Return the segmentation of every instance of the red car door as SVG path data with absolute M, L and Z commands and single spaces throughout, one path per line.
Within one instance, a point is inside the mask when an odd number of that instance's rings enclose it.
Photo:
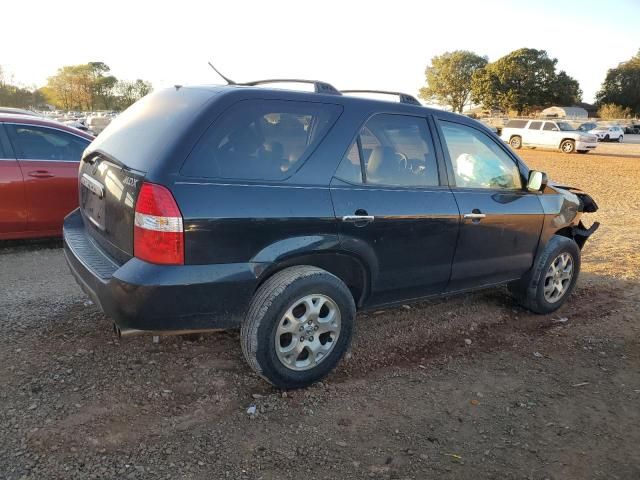
M 20 167 L 13 153 L 3 126 L 0 122 L 0 239 L 6 239 L 18 237 L 27 229 L 27 212 L 23 179 Z
M 20 124 L 7 125 L 8 134 L 15 151 L 24 181 L 26 202 L 28 210 L 27 229 L 32 232 L 37 231 L 44 235 L 57 235 L 61 233 L 63 218 L 78 206 L 77 174 L 81 154 L 91 141 L 73 133 L 42 125 Z

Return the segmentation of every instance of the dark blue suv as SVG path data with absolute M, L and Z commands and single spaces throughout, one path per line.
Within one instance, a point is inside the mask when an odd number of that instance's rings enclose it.
M 581 213 L 597 211 L 596 203 L 580 190 L 548 184 L 545 174 L 531 170 L 484 125 L 463 116 L 422 107 L 413 97 L 392 92 L 400 101 L 372 101 L 315 81 L 313 93 L 266 88 L 255 83 L 248 85 L 176 87 L 150 94 L 123 113 L 85 151 L 79 171 L 80 207 L 65 219 L 64 251 L 73 274 L 86 293 L 112 318 L 118 335 L 183 333 L 240 327 L 244 354 L 256 372 L 279 388 L 300 388 L 331 372 L 349 347 L 356 311 L 507 283 L 518 303 L 537 313 L 553 312 L 567 299 L 579 275 L 581 247 L 597 227 L 584 228 Z

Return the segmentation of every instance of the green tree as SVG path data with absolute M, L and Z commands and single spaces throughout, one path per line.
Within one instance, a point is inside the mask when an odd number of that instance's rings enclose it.
M 456 112 L 462 112 L 463 108 L 469 103 L 471 94 L 473 73 L 487 65 L 487 59 L 469 51 L 458 50 L 433 57 L 430 65 L 425 69 L 426 84 L 420 91 L 419 96 L 426 100 L 449 106 Z
M 103 62 L 88 62 L 92 79 L 92 109 L 101 109 L 112 110 L 115 100 L 114 90 L 117 82 L 117 78 L 110 74 L 110 68 Z
M 563 71 L 556 73 L 557 60 L 549 57 L 546 51 L 526 48 L 522 48 L 514 51 L 481 69 L 474 74 L 472 84 L 472 99 L 486 108 L 506 111 L 515 110 L 519 115 L 530 110 L 534 107 L 545 107 L 557 103 L 568 105 L 575 103 L 581 99 L 581 93 L 578 82 Z
M 602 105 L 607 104 L 614 104 L 630 108 L 633 113 L 640 114 L 640 49 L 637 54 L 629 60 L 621 63 L 615 68 L 609 69 L 600 90 L 596 96 L 597 103 Z
M 631 108 L 610 103 L 608 104 L 602 104 L 598 111 L 598 115 L 600 118 L 609 120 L 612 119 L 622 119 L 627 118 L 631 116 Z
M 10 75 L 6 74 L 0 65 L 0 105 L 3 106 L 19 108 L 30 108 L 40 105 L 44 100 L 41 94 L 34 88 L 28 88 L 17 86 L 12 84 L 13 81 Z
M 152 91 L 152 86 L 150 82 L 138 79 L 134 82 L 130 81 L 119 81 L 115 86 L 118 96 L 118 104 L 121 109 L 125 109 Z

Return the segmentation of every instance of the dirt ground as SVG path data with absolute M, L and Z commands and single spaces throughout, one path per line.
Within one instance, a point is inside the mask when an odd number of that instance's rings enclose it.
M 504 288 L 360 315 L 352 353 L 324 383 L 305 390 L 285 393 L 274 390 L 251 372 L 242 359 L 237 332 L 161 339 L 159 345 L 144 337 L 119 341 L 111 333 L 111 323 L 90 304 L 69 275 L 58 242 L 39 244 L 3 244 L 0 253 L 0 477 L 8 479 L 34 478 L 301 479 L 391 478 L 396 479 L 635 479 L 640 478 L 640 217 L 640 145 L 608 145 L 597 154 L 567 155 L 551 152 L 521 151 L 528 165 L 548 172 L 552 179 L 583 188 L 594 196 L 601 208 L 586 221 L 599 220 L 602 226 L 583 251 L 583 271 L 576 293 L 557 314 L 539 317 L 513 306 Z M 246 414 L 250 405 L 257 406 L 257 415 Z

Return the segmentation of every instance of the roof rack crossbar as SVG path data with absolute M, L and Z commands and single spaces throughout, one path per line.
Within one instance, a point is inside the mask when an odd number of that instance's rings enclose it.
M 413 96 L 405 93 L 392 91 L 376 90 L 356 89 L 358 90 L 341 90 L 342 93 L 370 93 L 390 95 L 398 96 L 400 103 L 402 103 L 421 106 L 421 103 Z
M 341 95 L 340 91 L 330 84 L 326 82 L 314 80 L 298 79 L 266 79 L 262 80 L 259 80 L 241 83 L 237 85 L 254 86 L 265 84 L 278 83 L 297 83 L 310 84 L 314 85 L 314 92 L 319 93 L 337 95 Z

